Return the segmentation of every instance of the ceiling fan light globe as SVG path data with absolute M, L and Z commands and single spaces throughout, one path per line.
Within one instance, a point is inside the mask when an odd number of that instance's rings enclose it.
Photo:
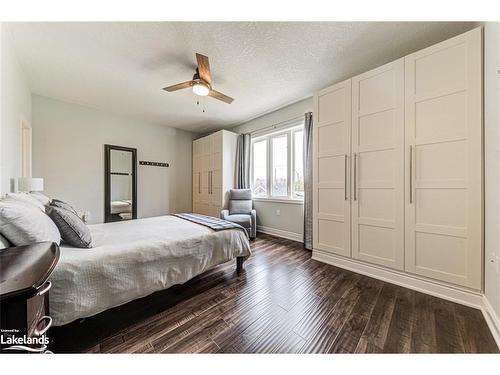
M 192 87 L 193 92 L 197 95 L 202 96 L 207 96 L 209 93 L 209 87 L 206 85 L 202 83 L 195 83 Z

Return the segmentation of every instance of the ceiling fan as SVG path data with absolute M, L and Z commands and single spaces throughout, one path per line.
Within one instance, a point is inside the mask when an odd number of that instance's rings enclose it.
M 200 96 L 209 96 L 222 101 L 231 105 L 234 99 L 224 94 L 212 89 L 212 81 L 208 57 L 200 54 L 196 53 L 197 65 L 196 71 L 191 80 L 180 83 L 163 88 L 166 92 L 171 92 L 191 87 L 194 93 Z

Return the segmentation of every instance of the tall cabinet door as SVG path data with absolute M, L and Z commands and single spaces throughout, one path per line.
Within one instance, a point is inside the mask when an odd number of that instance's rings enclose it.
M 197 140 L 193 141 L 193 155 L 192 159 L 193 167 L 192 183 L 193 189 L 193 212 L 198 213 L 200 209 L 199 204 L 201 197 L 201 185 L 202 163 L 202 138 Z
M 352 250 L 354 258 L 400 270 L 404 269 L 404 117 L 404 59 L 400 59 L 358 76 L 352 79 L 352 171 L 353 175 L 352 210 Z
M 222 206 L 222 202 L 223 194 L 222 189 L 223 167 L 223 132 L 219 131 L 211 136 L 212 138 L 212 152 L 210 156 L 210 161 L 209 192 L 210 216 L 219 217 Z
M 209 215 L 209 183 L 211 164 L 211 157 L 212 143 L 211 136 L 207 136 L 201 139 L 202 143 L 201 171 L 201 184 L 199 204 L 199 214 Z
M 351 111 L 351 80 L 347 80 L 319 92 L 315 97 L 315 122 L 313 130 L 313 153 L 314 157 L 313 172 L 313 248 L 345 256 L 351 257 L 350 228 L 350 203 L 349 199 L 350 183 L 350 175 Z
M 405 92 L 407 173 L 406 206 L 406 271 L 479 290 L 481 289 L 482 234 L 482 158 L 481 29 L 476 29 L 408 56 L 405 61 L 406 88 Z

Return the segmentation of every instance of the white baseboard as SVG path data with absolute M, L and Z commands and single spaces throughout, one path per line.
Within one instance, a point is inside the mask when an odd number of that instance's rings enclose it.
M 498 347 L 500 348 L 500 317 L 498 316 L 488 300 L 484 294 L 483 297 L 483 304 L 482 311 L 489 328 L 496 342 Z
M 483 294 L 477 291 L 470 290 L 441 283 L 427 279 L 414 275 L 410 275 L 403 272 L 392 270 L 382 267 L 335 255 L 319 250 L 314 249 L 312 255 L 313 259 L 371 277 L 394 284 L 457 303 L 483 310 Z
M 303 236 L 301 233 L 291 232 L 264 226 L 258 225 L 257 227 L 257 231 L 263 233 L 272 235 L 299 242 L 303 242 Z

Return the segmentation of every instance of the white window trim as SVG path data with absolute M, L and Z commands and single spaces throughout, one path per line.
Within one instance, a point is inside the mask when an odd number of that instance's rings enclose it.
M 290 176 L 291 182 L 290 181 L 291 194 L 290 192 L 291 199 L 303 201 L 304 197 L 297 196 L 295 193 L 295 180 L 294 182 L 295 177 L 294 173 L 295 169 L 295 133 L 303 131 L 302 132 L 304 138 L 304 128 L 303 126 L 301 127 L 295 127 L 291 129 L 290 142 L 291 143 L 290 172 L 291 178 Z M 303 156 L 303 161 L 304 159 L 304 154 Z
M 262 202 L 283 203 L 288 204 L 292 204 L 303 205 L 305 200 L 301 199 L 289 198 L 277 198 L 271 197 L 255 196 L 257 197 L 252 197 L 253 201 Z
M 277 131 L 261 134 L 252 139 L 251 144 L 251 151 L 252 151 L 250 168 L 251 178 L 251 188 L 253 193 L 253 186 L 254 160 L 253 155 L 254 143 L 264 140 L 266 141 L 266 186 L 267 196 L 253 196 L 254 200 L 258 201 L 277 202 L 299 204 L 303 204 L 303 197 L 296 196 L 294 190 L 294 166 L 295 162 L 294 151 L 294 138 L 295 132 L 303 130 L 303 122 L 298 122 Z M 272 196 L 272 180 L 273 176 L 272 159 L 272 138 L 287 134 L 287 188 L 288 196 Z

